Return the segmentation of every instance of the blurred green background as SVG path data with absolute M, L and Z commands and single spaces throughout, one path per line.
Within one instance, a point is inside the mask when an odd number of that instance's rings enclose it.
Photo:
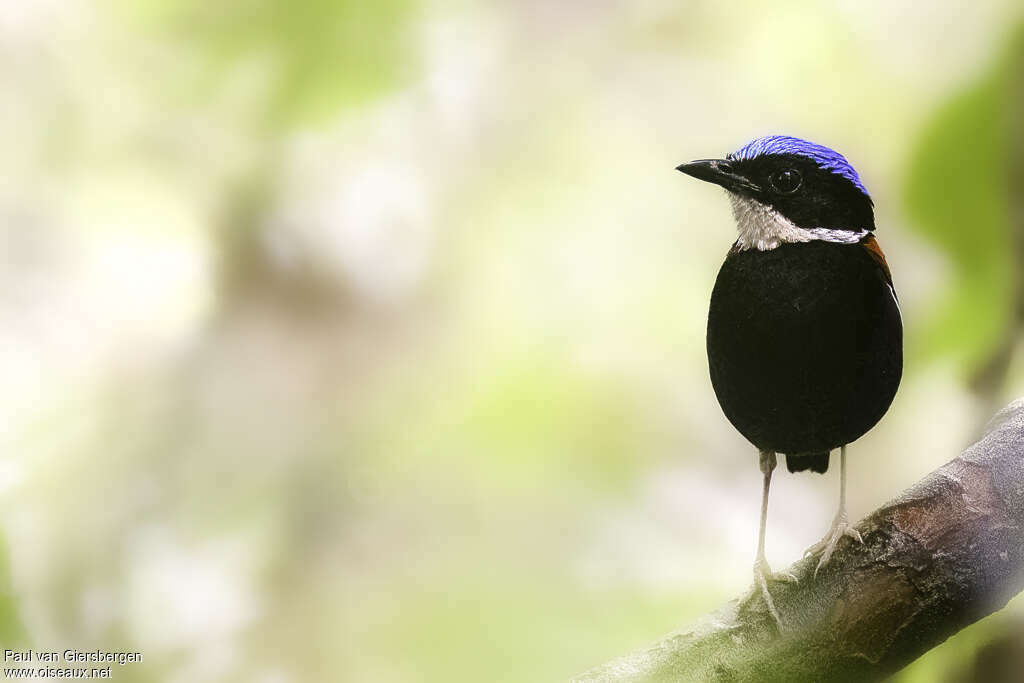
M 0 7 L 0 227 L 4 241 L 0 274 L 0 527 L 6 547 L 0 598 L 0 640 L 37 649 L 139 649 L 146 662 L 113 671 L 122 681 L 557 681 L 649 642 L 739 594 L 750 582 L 761 482 L 754 452 L 722 417 L 708 379 L 703 334 L 713 277 L 734 238 L 726 197 L 673 171 L 680 161 L 724 155 L 758 134 L 789 133 L 834 146 L 855 165 L 875 199 L 879 238 L 894 273 L 908 334 L 905 382 L 886 419 L 850 450 L 850 515 L 859 518 L 959 452 L 1001 404 L 1024 393 L 1024 265 L 1024 14 L 1015 0 L 970 3 L 761 2 L 321 0 L 4 0 Z M 767 555 L 781 569 L 824 532 L 835 510 L 836 468 L 825 475 L 778 476 L 773 488 Z M 965 631 L 900 674 L 897 681 L 967 680 L 980 647 L 1023 627 L 1012 607 Z

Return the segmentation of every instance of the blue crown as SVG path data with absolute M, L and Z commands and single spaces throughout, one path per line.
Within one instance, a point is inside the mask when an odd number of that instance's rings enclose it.
M 849 180 L 866 195 L 870 195 L 860 180 L 857 173 L 844 156 L 827 147 L 798 138 L 789 136 L 773 135 L 754 139 L 732 154 L 727 155 L 727 159 L 739 161 L 749 160 L 762 155 L 775 154 L 796 154 L 812 159 L 819 167 L 841 176 Z

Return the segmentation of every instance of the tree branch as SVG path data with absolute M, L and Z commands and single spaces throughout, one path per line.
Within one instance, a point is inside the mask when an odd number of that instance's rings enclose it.
M 1024 399 L 1018 399 L 991 421 L 980 441 L 858 524 L 865 545 L 843 540 L 829 564 L 813 577 L 815 558 L 803 559 L 790 569 L 799 579 L 799 584 L 773 583 L 773 597 L 787 629 L 781 634 L 759 598 L 741 607 L 736 599 L 695 626 L 671 634 L 651 648 L 625 656 L 576 677 L 577 681 L 873 681 L 895 672 L 968 625 L 997 610 L 1024 588 Z

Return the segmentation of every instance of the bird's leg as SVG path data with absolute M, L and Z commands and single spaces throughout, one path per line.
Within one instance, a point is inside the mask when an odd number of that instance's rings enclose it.
M 844 444 L 841 449 L 840 462 L 840 499 L 839 508 L 830 529 L 822 540 L 808 548 L 805 552 L 805 557 L 820 553 L 821 556 L 814 572 L 815 576 L 822 567 L 829 562 L 839 540 L 845 536 L 851 537 L 863 545 L 863 540 L 859 532 L 849 524 L 846 509 L 846 497 L 845 493 L 846 483 L 846 448 Z
M 773 573 L 768 565 L 765 555 L 765 540 L 769 492 L 772 474 L 777 464 L 777 459 L 774 451 L 760 451 L 760 468 L 763 474 L 763 490 L 757 553 L 753 569 L 754 583 L 750 591 L 741 602 L 746 603 L 758 594 L 762 597 L 769 611 L 775 620 L 780 630 L 784 627 L 768 588 L 768 581 L 784 581 L 797 582 L 796 577 L 789 572 Z

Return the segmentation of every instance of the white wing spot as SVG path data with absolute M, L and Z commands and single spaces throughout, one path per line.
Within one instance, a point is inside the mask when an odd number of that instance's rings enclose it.
M 895 292 L 893 285 L 890 283 L 888 283 L 888 287 L 895 303 L 896 303 L 897 309 L 902 323 L 902 313 L 901 308 L 899 304 L 898 298 Z

